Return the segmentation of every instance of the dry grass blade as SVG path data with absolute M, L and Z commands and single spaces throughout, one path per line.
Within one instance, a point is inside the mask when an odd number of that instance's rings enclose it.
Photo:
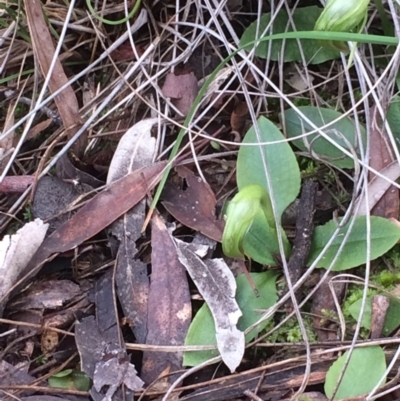
M 49 87 L 52 93 L 63 87 L 64 89 L 55 99 L 56 104 L 69 138 L 73 137 L 80 125 L 79 110 L 78 102 L 74 91 L 71 85 L 68 85 L 68 80 L 55 49 L 49 30 L 44 18 L 41 2 L 25 0 L 25 5 L 28 25 L 31 36 L 34 49 L 43 76 L 46 77 L 50 74 Z M 85 135 L 81 135 L 80 139 L 74 144 L 74 149 L 77 155 L 82 155 L 86 145 L 86 140 Z M 53 58 L 56 58 L 54 65 Z

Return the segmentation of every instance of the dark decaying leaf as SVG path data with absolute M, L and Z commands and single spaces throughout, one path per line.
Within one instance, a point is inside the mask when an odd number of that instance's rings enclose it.
M 100 394 L 107 397 L 111 397 L 118 391 L 122 391 L 118 388 L 124 383 L 131 391 L 140 389 L 143 383 L 136 375 L 136 371 L 133 365 L 129 363 L 129 359 L 126 353 L 122 338 L 117 322 L 115 301 L 113 288 L 112 271 L 102 277 L 98 282 L 96 286 L 95 296 L 96 310 L 96 317 L 92 316 L 87 317 L 76 323 L 75 332 L 76 343 L 81 359 L 81 365 L 82 369 L 87 375 L 93 379 L 93 387 L 91 391 L 93 397 L 97 399 Z
M 136 204 L 157 184 L 161 177 L 161 174 L 165 166 L 165 162 L 160 162 L 136 171 L 127 175 L 109 186 L 84 205 L 74 216 L 48 237 L 44 241 L 41 246 L 33 257 L 24 272 L 28 274 L 43 263 L 48 257 L 57 252 L 65 252 L 74 248 L 95 235 L 108 226 Z
M 26 372 L 18 367 L 16 367 L 9 363 L 4 360 L 0 360 L 0 383 L 2 386 L 21 385 L 29 384 L 34 381 L 34 377 L 30 375 Z
M 87 185 L 94 188 L 100 188 L 105 183 L 94 177 L 88 173 L 77 168 L 71 161 L 67 154 L 60 158 L 56 165 L 57 178 L 58 177 L 62 179 L 77 180 L 81 184 Z
M 184 190 L 172 185 L 167 186 L 162 196 L 163 204 L 170 214 L 182 224 L 195 230 L 210 238 L 220 242 L 222 237 L 224 222 L 216 219 L 215 214 L 216 199 L 214 194 L 210 187 L 186 167 L 181 166 L 175 169 L 179 176 L 186 181 L 187 188 Z
M 47 281 L 36 281 L 24 292 L 10 303 L 9 306 L 16 310 L 37 309 L 55 309 L 61 307 L 67 302 L 75 298 L 81 294 L 80 286 L 68 280 L 49 280 Z
M 56 177 L 46 176 L 41 178 L 38 182 L 32 204 L 32 213 L 35 218 L 39 218 L 49 223 L 48 235 L 53 232 L 70 218 L 71 212 L 65 213 L 67 209 L 79 196 L 76 186 L 71 183 L 66 182 Z
M 371 110 L 372 120 L 371 128 L 369 132 L 370 148 L 369 163 L 370 167 L 378 171 L 381 171 L 396 160 L 393 153 L 391 144 L 376 107 L 375 105 Z M 372 209 L 371 214 L 378 216 L 397 219 L 399 215 L 400 200 L 398 189 L 394 186 L 390 186 L 384 194 L 376 194 L 375 198 L 381 195 L 380 199 Z M 370 181 L 376 176 L 370 173 L 369 176 Z
M 89 377 L 93 378 L 96 365 L 107 352 L 120 349 L 120 334 L 117 325 L 112 284 L 112 275 L 108 273 L 99 279 L 96 285 L 95 293 L 96 311 L 96 317 L 90 316 L 84 318 L 76 323 L 75 330 L 75 335 L 76 343 L 81 359 L 81 368 Z
M 189 73 L 178 75 L 173 74 L 175 73 L 169 73 L 166 77 L 165 82 L 162 88 L 162 92 L 164 96 L 171 98 L 172 102 L 185 117 L 188 113 L 199 91 L 197 78 L 193 73 Z
M 148 332 L 146 344 L 161 345 L 183 345 L 192 316 L 190 293 L 185 269 L 179 260 L 175 244 L 161 217 L 155 214 L 152 220 L 152 253 L 151 257 L 152 267 L 148 307 Z M 169 353 L 145 351 L 143 356 L 142 377 L 145 382 L 150 383 L 160 376 L 164 372 L 172 372 L 182 369 L 182 353 Z
M 149 282 L 147 265 L 133 256 L 126 248 L 124 241 L 120 245 L 118 255 L 119 260 L 116 269 L 116 274 L 115 278 L 116 282 L 118 296 L 125 318 L 127 318 L 130 326 L 138 342 L 144 344 L 146 340 L 147 332 L 148 299 L 149 287 Z

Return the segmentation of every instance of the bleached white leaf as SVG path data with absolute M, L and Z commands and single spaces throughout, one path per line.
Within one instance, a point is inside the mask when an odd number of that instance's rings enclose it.
M 151 128 L 160 120 L 157 118 L 153 118 L 140 121 L 130 128 L 121 138 L 110 165 L 107 180 L 107 184 L 119 179 L 133 171 L 151 164 L 156 148 L 156 139 L 151 136 Z
M 179 240 L 175 239 L 179 260 L 183 264 L 209 307 L 215 322 L 217 345 L 219 351 L 224 362 L 233 373 L 239 365 L 244 355 L 245 343 L 245 339 L 244 332 L 238 330 L 237 325 L 239 318 L 243 315 L 235 299 L 236 289 L 236 282 L 232 272 L 223 259 L 215 259 L 202 261 L 196 254 L 196 250 L 192 245 Z
M 16 282 L 20 274 L 26 266 L 43 241 L 49 225 L 44 223 L 41 219 L 35 219 L 35 220 L 26 224 L 13 235 L 6 235 L 0 243 L 0 299 L 2 299 L 5 295 Z

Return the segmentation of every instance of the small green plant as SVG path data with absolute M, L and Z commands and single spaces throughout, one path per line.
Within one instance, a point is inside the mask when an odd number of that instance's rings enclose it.
M 237 180 L 239 192 L 232 201 L 232 206 L 227 209 L 227 222 L 222 241 L 224 251 L 229 250 L 228 256 L 242 257 L 244 255 L 262 264 L 276 265 L 276 257 L 279 250 L 275 219 L 280 219 L 284 210 L 296 199 L 300 189 L 300 170 L 293 151 L 287 142 L 282 141 L 284 137 L 274 124 L 262 116 L 258 121 L 258 137 L 254 127 L 249 130 L 243 140 L 244 144 L 256 144 L 261 141 L 268 145 L 250 146 L 242 146 L 239 151 L 237 165 Z M 366 263 L 367 237 L 367 218 L 363 216 L 354 216 L 352 222 L 339 227 L 340 221 L 332 220 L 324 225 L 315 228 L 308 262 L 309 266 L 315 261 L 317 267 L 328 268 L 333 264 L 332 270 L 337 271 L 346 270 Z M 372 260 L 384 254 L 395 245 L 400 238 L 400 228 L 390 220 L 375 216 L 370 216 L 369 221 L 371 228 L 370 256 Z M 333 146 L 325 140 L 317 149 L 316 138 L 314 150 L 330 155 L 332 164 L 341 167 L 349 167 L 352 159 L 346 160 L 339 157 L 334 161 Z M 327 122 L 320 116 L 324 115 L 329 119 L 340 117 L 339 113 L 325 109 L 322 115 L 317 108 L 307 107 L 303 109 L 309 117 L 313 116 L 315 124 L 322 126 Z M 336 129 L 349 134 L 343 144 L 356 141 L 354 125 L 350 120 L 346 120 Z M 288 129 L 291 133 L 298 132 L 298 126 L 294 125 L 292 130 L 288 121 L 288 113 L 284 113 Z M 290 248 L 284 232 L 281 233 L 285 247 L 285 253 L 290 254 Z M 322 252 L 335 233 L 338 232 L 335 238 L 321 257 Z M 275 203 L 275 215 L 269 201 L 272 193 Z M 340 142 L 341 136 L 334 133 L 332 137 Z M 294 141 L 295 146 L 303 147 L 303 143 Z M 236 245 L 232 248 L 232 238 L 236 238 Z M 269 178 L 267 181 L 265 168 L 267 168 Z M 295 117 L 290 115 L 289 120 L 293 122 Z M 333 151 L 328 149 L 330 144 Z
M 272 334 L 267 340 L 271 342 L 290 342 L 295 343 L 304 341 L 301 331 L 300 327 L 296 318 L 292 317 L 284 323 L 281 327 L 272 333 Z M 303 315 L 303 321 L 307 334 L 308 339 L 311 343 L 317 341 L 317 337 L 313 329 L 313 323 L 311 315 Z M 266 330 L 274 328 L 269 326 Z
M 281 140 L 283 136 L 272 122 L 262 117 L 258 121 L 258 133 L 254 127 L 250 129 L 242 141 L 247 144 L 260 144 L 256 146 L 242 146 L 239 151 L 237 165 L 237 180 L 239 192 L 232 201 L 232 206 L 228 207 L 226 215 L 227 222 L 222 240 L 224 251 L 229 250 L 229 255 L 239 257 L 246 256 L 262 264 L 276 265 L 277 247 L 278 243 L 276 225 L 286 207 L 297 197 L 300 186 L 300 170 L 293 151 L 287 142 Z M 367 263 L 367 216 L 353 216 L 350 222 L 340 227 L 341 219 L 333 219 L 324 225 L 315 228 L 307 266 L 314 263 L 321 268 L 330 268 L 334 271 L 346 270 Z M 384 254 L 394 246 L 400 238 L 400 227 L 389 220 L 374 216 L 369 216 L 370 232 L 370 258 L 375 259 Z M 332 166 L 343 167 L 353 162 L 350 158 L 333 157 L 327 141 L 323 139 L 325 143 L 314 149 L 322 154 L 329 155 Z M 360 288 L 348 297 L 345 315 L 353 319 L 360 309 Z M 302 338 L 300 329 L 295 323 L 292 327 L 286 327 L 274 336 L 286 337 L 288 342 L 299 342 Z M 326 394 L 334 394 L 335 390 L 332 386 L 333 378 L 337 379 L 336 372 L 337 366 L 343 366 L 341 357 L 332 367 L 329 378 L 326 382 Z M 355 139 L 354 135 L 355 129 L 350 120 L 346 120 L 340 134 L 348 132 L 348 138 L 342 142 L 345 146 Z M 308 116 L 314 115 L 314 123 L 325 124 L 321 114 L 307 106 Z M 362 334 L 368 336 L 371 314 L 363 316 Z M 362 381 L 355 394 L 365 394 L 371 383 Z M 387 332 L 396 324 L 400 324 L 399 319 L 392 318 L 383 329 Z M 338 390 L 338 394 L 353 394 L 352 390 L 342 384 Z M 383 351 L 379 348 L 365 351 L 363 355 L 368 359 L 370 353 L 379 354 Z M 338 113 L 325 110 L 323 115 L 333 118 Z M 340 141 L 342 137 L 335 132 L 331 138 Z M 397 303 L 391 302 L 392 311 L 397 311 Z M 371 297 L 365 311 L 371 312 Z M 290 256 L 290 245 L 285 250 L 286 256 Z M 283 243 L 287 242 L 286 235 L 282 232 Z M 351 360 L 352 364 L 360 363 L 357 358 Z M 275 201 L 274 209 L 271 204 L 271 198 Z M 237 240 L 232 248 L 232 238 Z M 348 380 L 345 372 L 344 384 Z M 300 148 L 303 144 L 294 142 Z M 326 311 L 328 319 L 331 311 Z M 374 375 L 374 385 L 378 384 Z M 321 138 L 315 137 L 314 143 Z M 275 161 L 279 154 L 279 162 Z M 292 122 L 295 116 L 290 116 Z
M 83 372 L 77 370 L 69 369 L 53 374 L 48 380 L 48 383 L 50 387 L 62 388 L 72 390 L 89 391 L 90 387 L 90 378 Z
M 26 206 L 23 212 L 23 220 L 26 222 L 33 221 L 34 219 L 31 207 L 30 206 Z

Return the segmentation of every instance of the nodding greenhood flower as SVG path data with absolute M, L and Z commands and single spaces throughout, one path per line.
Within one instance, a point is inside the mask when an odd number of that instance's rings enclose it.
M 367 11 L 370 0 L 327 0 L 325 7 L 315 25 L 314 30 L 319 31 L 348 32 L 360 32 L 365 25 L 367 18 Z M 343 42 L 332 42 L 324 41 L 324 45 L 334 48 L 341 51 L 348 51 L 347 45 Z
M 270 225 L 270 227 L 275 227 L 272 208 L 269 196 L 263 186 L 254 184 L 247 186 L 240 190 L 228 204 L 225 216 L 226 222 L 223 234 L 222 241 L 223 252 L 230 257 L 244 259 L 245 253 L 242 246 L 243 240 L 253 223 L 255 219 L 265 219 L 265 223 Z

